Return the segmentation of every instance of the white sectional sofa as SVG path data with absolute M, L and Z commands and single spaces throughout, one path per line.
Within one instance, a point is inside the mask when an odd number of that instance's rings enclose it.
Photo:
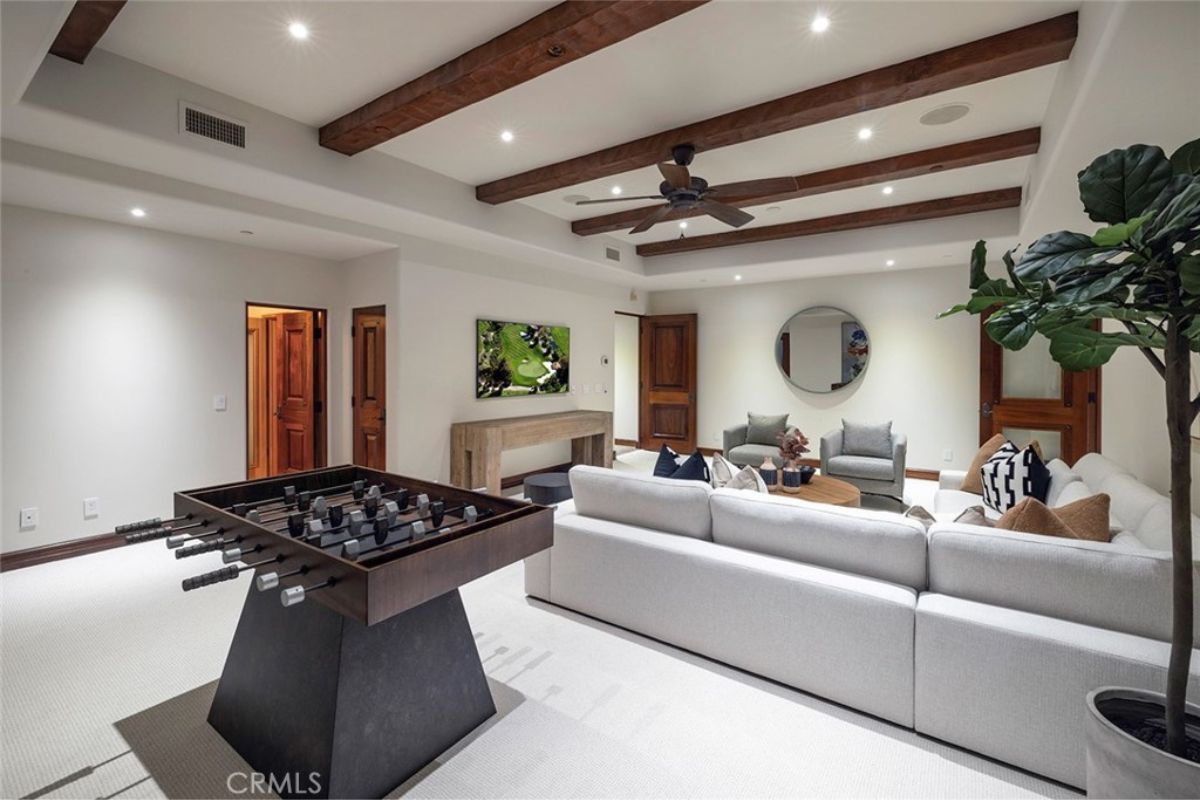
M 526 561 L 526 593 L 1078 787 L 1084 784 L 1084 700 L 1087 690 L 1106 683 L 1160 689 L 1168 653 L 1170 557 L 1161 552 L 940 523 L 926 532 L 920 524 L 895 514 L 835 507 L 589 467 L 575 467 L 570 474 L 575 499 L 559 509 L 553 547 Z M 1194 657 L 1191 696 L 1200 699 L 1200 655 Z

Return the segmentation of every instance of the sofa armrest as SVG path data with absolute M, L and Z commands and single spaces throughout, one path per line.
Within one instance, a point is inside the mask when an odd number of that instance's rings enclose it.
M 734 447 L 740 446 L 746 443 L 748 428 L 748 424 L 742 424 L 723 430 L 723 453 L 726 457 Z
M 943 470 L 939 472 L 939 489 L 944 490 L 960 490 L 967 474 L 966 470 Z
M 892 458 L 894 470 L 894 474 L 898 479 L 902 479 L 905 474 L 906 468 L 907 438 L 905 434 L 893 434 L 893 454 Z
M 843 431 L 839 429 L 825 434 L 820 438 L 820 456 L 821 470 L 822 474 L 828 474 L 828 460 L 842 454 L 843 446 Z

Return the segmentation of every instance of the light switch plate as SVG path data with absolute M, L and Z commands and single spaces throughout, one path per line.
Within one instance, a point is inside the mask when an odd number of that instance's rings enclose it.
M 214 411 L 222 412 L 227 410 L 227 396 L 222 394 L 213 395 L 212 403 Z
M 25 530 L 35 528 L 38 524 L 38 507 L 27 507 L 20 510 L 20 529 Z
M 949 462 L 953 461 L 953 449 L 945 449 L 943 453 L 943 462 Z
M 85 519 L 92 519 L 100 516 L 100 498 L 96 497 L 90 497 L 83 500 L 83 514 Z

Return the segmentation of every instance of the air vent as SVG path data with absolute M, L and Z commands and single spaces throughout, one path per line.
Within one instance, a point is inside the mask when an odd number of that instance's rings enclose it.
M 184 133 L 209 139 L 232 146 L 245 149 L 246 125 L 232 119 L 218 115 L 210 111 L 185 103 L 180 103 L 180 130 Z
M 611 247 L 606 247 L 606 259 L 619 262 L 621 258 L 620 252 L 617 248 Z
M 938 107 L 926 113 L 920 117 L 920 123 L 929 126 L 935 126 L 949 124 L 965 117 L 971 110 L 971 106 L 966 103 L 953 103 Z

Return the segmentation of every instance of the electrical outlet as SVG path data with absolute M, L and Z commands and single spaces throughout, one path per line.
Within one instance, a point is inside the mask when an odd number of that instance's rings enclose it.
M 213 395 L 212 402 L 213 411 L 222 412 L 227 411 L 227 396 L 222 394 Z
M 100 516 L 100 498 L 96 497 L 90 497 L 83 500 L 83 515 L 85 519 L 92 519 Z
M 945 449 L 943 452 L 943 462 L 952 462 L 954 455 L 952 449 Z
M 27 507 L 20 509 L 20 529 L 25 530 L 36 528 L 38 524 L 38 507 Z

